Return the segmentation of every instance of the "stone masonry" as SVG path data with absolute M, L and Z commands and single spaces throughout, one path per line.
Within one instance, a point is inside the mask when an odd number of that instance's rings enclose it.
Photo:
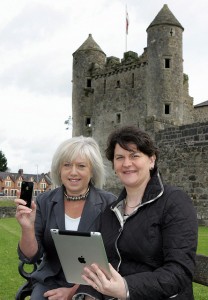
M 73 136 L 81 135 L 94 137 L 97 141 L 104 156 L 107 137 L 112 130 L 123 125 L 135 125 L 149 132 L 156 141 L 161 151 L 161 169 L 165 180 L 173 184 L 183 187 L 192 198 L 197 209 L 198 217 L 201 224 L 208 224 L 208 163 L 207 159 L 208 153 L 208 135 L 207 131 L 208 125 L 208 100 L 194 106 L 193 99 L 189 94 L 189 84 L 188 75 L 183 73 L 183 27 L 165 4 L 147 28 L 147 46 L 141 56 L 132 51 L 126 52 L 121 60 L 114 56 L 106 57 L 105 53 L 90 35 L 86 40 L 73 54 L 73 83 L 72 98 Z M 110 165 L 107 161 L 108 175 L 106 188 L 117 193 L 120 187 Z

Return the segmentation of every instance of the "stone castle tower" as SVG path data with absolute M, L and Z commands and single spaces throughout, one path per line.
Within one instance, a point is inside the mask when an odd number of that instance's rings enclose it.
M 203 171 L 208 169 L 208 162 L 203 154 L 208 151 L 208 100 L 193 107 L 193 98 L 189 96 L 188 76 L 183 73 L 183 27 L 165 4 L 147 28 L 147 45 L 141 55 L 131 51 L 126 52 L 121 60 L 114 56 L 106 57 L 105 53 L 94 40 L 91 34 L 86 40 L 73 54 L 73 83 L 72 100 L 73 136 L 81 135 L 94 137 L 99 144 L 103 153 L 106 146 L 107 137 L 112 130 L 123 125 L 136 125 L 152 134 L 161 147 L 163 154 L 161 166 L 169 182 L 179 185 L 183 182 L 189 172 L 194 176 L 199 173 L 199 183 L 201 196 L 195 190 L 197 186 L 195 181 L 184 186 L 187 191 L 191 191 L 194 200 L 207 195 L 208 174 L 201 179 Z M 107 182 L 107 188 L 113 190 L 118 184 L 109 164 L 110 175 Z M 187 152 L 191 155 L 192 151 L 197 160 L 197 166 L 190 162 Z M 174 178 L 177 163 L 181 173 L 181 178 L 178 173 Z M 180 169 L 185 156 L 188 162 L 183 162 L 184 169 Z M 173 155 L 167 160 L 167 153 Z M 176 144 L 180 149 L 173 150 Z M 180 158 L 176 157 L 176 153 L 180 153 Z M 170 161 L 174 163 L 172 171 Z M 170 150 L 167 146 L 172 145 Z M 203 122 L 207 124 L 201 126 Z
M 188 87 L 188 76 L 183 73 L 183 62 L 182 43 L 183 27 L 165 4 L 161 10 L 152 22 L 147 29 L 147 46 L 139 57 L 137 53 L 130 51 L 126 52 L 121 60 L 115 56 L 107 57 L 101 48 L 94 40 L 90 34 L 86 41 L 73 53 L 73 82 L 72 103 L 73 125 L 73 135 L 82 135 L 95 137 L 101 145 L 106 142 L 106 136 L 115 127 L 127 124 L 133 124 L 138 126 L 153 133 L 171 126 L 176 126 L 196 122 L 196 116 L 195 109 L 193 105 L 193 98 L 189 96 Z M 202 120 L 207 118 L 207 110 L 198 114 Z

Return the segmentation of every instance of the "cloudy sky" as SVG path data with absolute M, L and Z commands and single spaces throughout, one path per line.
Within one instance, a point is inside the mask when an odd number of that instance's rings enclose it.
M 194 104 L 208 100 L 208 90 L 207 86 L 208 74 L 207 62 L 208 58 L 208 4 L 207 0 L 192 1 L 188 0 L 139 0 L 57 0 L 0 0 L 0 149 L 6 156 L 10 170 L 16 173 L 20 167 L 26 173 L 49 172 L 52 157 L 55 150 L 60 143 L 71 136 L 71 130 L 67 130 L 64 122 L 71 114 L 71 106 L 72 54 L 87 38 L 90 32 L 107 56 L 115 56 L 122 58 L 125 51 L 125 10 L 126 4 L 130 19 L 127 50 L 135 51 L 140 55 L 147 44 L 146 29 L 164 4 L 168 4 L 169 8 L 185 29 L 183 37 L 184 72 L 189 75 L 189 93 L 194 99 Z

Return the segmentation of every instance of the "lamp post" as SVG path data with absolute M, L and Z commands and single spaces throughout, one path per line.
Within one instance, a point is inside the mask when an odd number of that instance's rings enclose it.
M 64 124 L 67 125 L 66 130 L 68 130 L 72 129 L 73 125 L 73 123 L 71 115 L 70 115 L 67 120 L 65 120 Z
M 38 168 L 38 164 L 36 165 L 37 169 L 37 194 L 38 196 L 38 191 L 39 181 Z

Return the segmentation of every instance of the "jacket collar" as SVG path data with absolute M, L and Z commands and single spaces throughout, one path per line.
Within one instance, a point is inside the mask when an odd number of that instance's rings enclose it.
M 146 187 L 140 208 L 142 206 L 150 203 L 157 200 L 163 194 L 164 190 L 164 186 L 159 171 L 156 169 Z M 112 209 L 116 207 L 119 202 L 124 200 L 126 197 L 127 193 L 125 188 L 124 188 L 119 196 L 117 201 L 112 205 Z
M 91 184 L 89 194 L 86 200 L 78 228 L 78 231 L 88 231 L 95 221 L 95 220 L 99 214 L 100 214 L 103 201 L 99 194 L 97 189 Z M 64 187 L 62 186 L 58 188 L 52 199 L 52 201 L 57 204 L 55 205 L 54 206 L 54 211 L 57 224 L 60 229 L 63 230 L 65 229 L 65 223 L 64 198 Z
M 54 195 L 52 199 L 52 202 L 54 202 L 54 213 L 58 227 L 60 230 L 64 230 L 65 228 L 65 220 L 64 203 L 64 189 L 62 185 L 61 187 L 57 189 L 55 194 Z
M 102 204 L 103 202 L 97 189 L 91 184 L 89 194 L 86 200 L 86 203 L 83 210 L 78 229 L 78 231 L 82 231 L 87 232 L 85 231 L 90 231 L 90 229 L 95 222 L 96 219 L 101 212 L 102 208 Z

